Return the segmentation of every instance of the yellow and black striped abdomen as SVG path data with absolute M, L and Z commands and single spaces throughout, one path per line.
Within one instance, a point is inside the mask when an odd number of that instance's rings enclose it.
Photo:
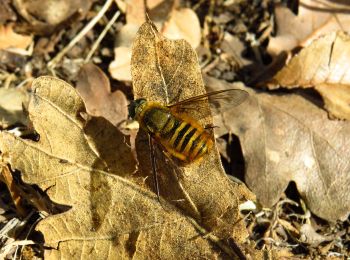
M 209 134 L 196 122 L 192 119 L 185 116 L 184 117 L 175 115 L 166 107 L 150 107 L 143 113 L 143 125 L 146 130 L 151 133 L 156 140 L 173 156 L 185 162 L 191 162 L 203 156 L 212 146 L 213 142 Z

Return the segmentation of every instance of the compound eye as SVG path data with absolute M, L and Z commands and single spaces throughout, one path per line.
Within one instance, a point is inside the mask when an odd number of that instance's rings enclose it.
M 140 111 L 138 111 L 140 106 L 147 101 L 145 100 L 147 99 L 142 98 L 140 99 L 138 99 L 131 102 L 128 106 L 129 117 L 132 119 L 134 119 L 136 116 L 137 110 L 139 114 Z

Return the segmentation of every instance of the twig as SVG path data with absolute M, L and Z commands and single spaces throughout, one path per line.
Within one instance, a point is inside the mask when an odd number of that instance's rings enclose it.
M 30 240 L 19 241 L 15 241 L 15 240 L 16 239 L 12 238 L 14 235 L 14 233 L 20 233 L 24 228 L 28 221 L 32 216 L 34 213 L 34 211 L 31 211 L 26 217 L 24 220 L 20 220 L 16 218 L 11 219 L 0 231 L 0 238 L 12 239 L 14 240 L 13 242 L 11 242 L 7 245 L 3 246 L 0 250 L 0 259 L 4 259 L 4 255 L 5 257 L 11 250 L 14 246 L 34 244 L 34 242 Z M 4 244 L 8 243 L 7 242 L 6 240 L 3 244 Z
M 20 241 L 14 241 L 11 243 L 2 247 L 1 249 L 0 256 L 1 259 L 5 259 L 9 253 L 10 253 L 14 246 L 19 247 L 17 246 L 32 245 L 36 244 L 31 240 L 22 240 Z
M 40 214 L 38 219 L 31 225 L 29 230 L 24 240 L 27 241 L 28 241 L 28 238 L 31 233 L 33 229 L 39 221 L 43 219 L 42 215 Z M 23 250 L 26 245 L 25 243 L 24 246 L 23 244 L 20 251 L 20 255 L 19 259 L 22 260 L 23 253 L 22 255 Z M 17 259 L 17 254 L 19 246 L 17 246 L 16 249 L 14 257 L 14 259 Z
M 5 81 L 2 87 L 6 88 L 6 89 L 10 87 L 11 82 L 15 80 L 16 79 L 16 75 L 13 73 L 9 74 L 8 73 L 8 77 L 6 77 Z
M 118 11 L 117 11 L 112 18 L 105 27 L 104 29 L 101 33 L 97 39 L 94 43 L 91 49 L 86 57 L 84 61 L 84 63 L 88 63 L 92 56 L 107 33 L 108 31 L 118 18 L 120 16 L 120 12 Z
M 206 0 L 201 0 L 199 1 L 192 7 L 193 11 L 196 11 L 205 1 Z
M 114 1 L 112 0 L 107 0 L 101 9 L 98 13 L 72 40 L 67 46 L 63 49 L 48 63 L 48 67 L 49 69 L 53 69 L 66 53 L 78 42 L 84 37 L 86 33 L 92 29 L 95 25 L 103 16 L 110 6 Z

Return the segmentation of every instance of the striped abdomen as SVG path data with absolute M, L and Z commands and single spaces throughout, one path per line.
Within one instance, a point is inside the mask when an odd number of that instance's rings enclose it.
M 162 144 L 171 155 L 185 162 L 191 162 L 203 156 L 212 146 L 213 142 L 209 134 L 196 122 L 194 120 L 187 117 L 183 118 L 180 116 L 174 116 L 168 108 L 164 107 L 151 106 L 143 113 L 143 126 L 158 142 Z

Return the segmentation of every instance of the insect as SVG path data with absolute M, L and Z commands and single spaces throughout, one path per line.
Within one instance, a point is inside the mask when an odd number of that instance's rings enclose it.
M 214 142 L 211 133 L 204 128 L 198 121 L 188 115 L 188 111 L 198 111 L 203 104 L 208 102 L 216 107 L 216 111 L 222 111 L 226 108 L 236 106 L 242 103 L 248 95 L 246 91 L 238 89 L 229 89 L 210 92 L 205 94 L 189 98 L 170 105 L 165 105 L 158 102 L 148 101 L 143 98 L 137 99 L 131 102 L 129 106 L 129 117 L 139 123 L 141 128 L 148 133 L 150 142 L 152 167 L 157 194 L 159 200 L 159 189 L 156 171 L 156 165 L 153 146 L 153 140 L 165 149 L 166 153 L 183 163 L 187 164 L 195 161 L 204 156 L 212 147 Z M 208 115 L 204 111 L 199 117 L 204 117 Z

